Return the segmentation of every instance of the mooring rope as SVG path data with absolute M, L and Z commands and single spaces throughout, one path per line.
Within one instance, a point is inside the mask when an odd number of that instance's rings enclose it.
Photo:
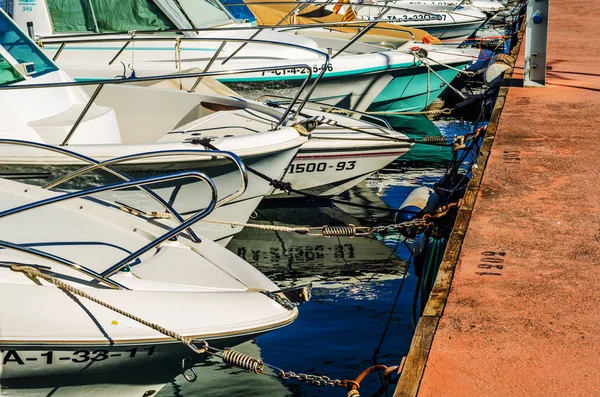
M 388 380 L 397 367 L 380 366 L 367 368 L 354 380 L 346 380 L 332 379 L 325 375 L 318 375 L 298 373 L 283 370 L 275 366 L 265 363 L 261 360 L 237 351 L 227 348 L 223 350 L 209 346 L 207 342 L 201 340 L 202 347 L 197 347 L 192 339 L 154 323 L 147 321 L 140 317 L 127 312 L 88 294 L 80 289 L 70 285 L 50 275 L 41 272 L 35 267 L 12 264 L 10 270 L 23 273 L 31 278 L 43 279 L 61 289 L 67 292 L 77 295 L 137 322 L 179 341 L 198 354 L 206 354 L 217 355 L 226 365 L 233 366 L 257 374 L 265 374 L 264 367 L 266 366 L 276 371 L 279 378 L 286 379 L 293 379 L 313 385 L 322 386 L 332 386 L 343 387 L 349 390 L 349 395 L 357 396 L 360 383 L 365 376 L 377 370 L 384 370 Z
M 291 227 L 272 225 L 265 225 L 244 223 L 233 221 L 224 221 L 220 220 L 202 219 L 203 222 L 218 224 L 229 225 L 233 227 L 247 227 L 265 230 L 283 232 L 287 232 L 305 234 L 309 234 L 311 228 L 307 227 Z
M 40 278 L 45 280 L 59 288 L 66 291 L 80 296 L 117 313 L 133 320 L 165 335 L 177 340 L 185 345 L 198 354 L 202 354 L 208 352 L 208 344 L 204 341 L 202 347 L 197 347 L 191 338 L 182 335 L 176 332 L 163 327 L 157 324 L 150 322 L 116 307 L 90 295 L 80 289 L 70 285 L 54 277 L 44 273 L 33 267 L 13 264 L 10 267 L 12 271 L 21 272 L 33 278 Z

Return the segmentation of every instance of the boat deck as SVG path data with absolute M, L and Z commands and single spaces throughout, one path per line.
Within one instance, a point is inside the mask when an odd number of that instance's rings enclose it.
M 600 56 L 597 41 L 589 36 L 598 22 L 596 2 L 573 0 L 568 2 L 552 1 L 550 7 L 547 86 L 543 88 L 523 88 L 524 41 L 508 88 L 503 88 L 485 143 L 478 170 L 467 192 L 432 295 L 421 319 L 394 396 L 575 396 L 598 395 L 600 390 L 600 366 L 597 361 L 600 348 L 600 286 L 600 155 L 598 133 L 600 122 Z

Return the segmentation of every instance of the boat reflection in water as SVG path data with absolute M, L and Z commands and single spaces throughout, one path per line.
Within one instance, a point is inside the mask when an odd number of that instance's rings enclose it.
M 279 285 L 286 286 L 309 283 L 328 284 L 349 280 L 356 281 L 353 277 L 381 277 L 385 274 L 396 275 L 403 271 L 403 261 L 397 259 L 393 254 L 393 250 L 371 237 L 340 238 L 334 237 L 329 238 L 299 234 L 249 228 L 246 228 L 226 247 L 253 265 Z M 369 220 L 361 220 L 347 214 L 338 208 L 323 207 L 307 208 L 262 208 L 257 211 L 258 217 L 252 223 L 263 225 L 275 225 L 282 226 L 305 225 L 315 227 L 326 225 L 344 225 L 353 224 L 357 227 L 372 224 Z M 386 204 L 379 200 L 379 206 L 387 208 Z

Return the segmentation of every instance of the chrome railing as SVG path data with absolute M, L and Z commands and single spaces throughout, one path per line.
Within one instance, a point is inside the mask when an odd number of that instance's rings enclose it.
M 212 71 L 155 76 L 139 77 L 132 79 L 101 79 L 90 81 L 83 81 L 40 83 L 27 84 L 30 80 L 17 84 L 5 86 L 0 86 L 0 91 L 69 87 L 92 86 L 98 86 L 92 94 L 65 138 L 60 146 L 67 146 L 71 138 L 102 89 L 106 85 L 131 84 L 158 81 L 179 79 L 208 77 L 282 70 L 289 69 L 305 69 L 307 74 L 294 97 L 294 99 L 282 113 L 273 129 L 278 129 L 284 124 L 292 109 L 299 100 L 302 93 L 306 88 L 309 82 L 313 77 L 313 72 L 311 68 L 308 64 L 294 64 L 286 65 L 254 68 L 234 69 L 222 71 Z M 327 68 L 326 67 L 329 63 L 329 56 L 325 53 L 314 50 L 326 58 L 326 62 L 319 75 L 315 78 L 313 83 L 299 107 L 301 109 L 309 98 Z M 236 41 L 236 39 L 230 39 L 230 41 Z M 200 82 L 196 81 L 195 86 Z
M 248 183 L 248 176 L 246 167 L 240 158 L 233 153 L 224 151 L 190 149 L 188 150 L 176 150 L 144 152 L 106 160 L 102 162 L 65 148 L 41 143 L 26 141 L 6 139 L 0 139 L 0 144 L 30 147 L 49 151 L 62 154 L 69 157 L 74 158 L 88 164 L 82 168 L 46 184 L 43 188 L 48 189 L 55 187 L 85 173 L 95 170 L 100 169 L 109 173 L 125 181 L 132 181 L 133 179 L 125 173 L 113 167 L 120 163 L 152 157 L 157 157 L 172 156 L 184 154 L 195 155 L 210 157 L 221 156 L 233 162 L 237 167 L 240 173 L 241 180 L 240 187 L 234 192 L 215 203 L 215 207 L 219 207 L 231 201 L 240 196 L 246 191 Z M 180 223 L 184 223 L 185 219 L 170 204 L 157 194 L 147 187 L 140 185 L 138 188 L 144 192 L 157 202 L 177 219 Z M 186 231 L 194 242 L 202 242 L 196 234 L 190 227 Z
M 102 38 L 102 35 L 87 34 L 81 35 L 73 35 L 62 37 L 55 37 L 40 39 L 39 43 L 46 44 L 60 44 L 63 48 L 68 44 L 125 42 L 123 47 L 118 51 L 122 51 L 128 42 L 150 42 L 175 40 L 177 42 L 189 41 L 196 42 L 220 42 L 223 47 L 223 42 L 240 43 L 249 43 L 263 45 L 272 45 L 292 48 L 313 53 L 325 58 L 324 63 L 319 73 L 308 90 L 303 100 L 299 105 L 299 109 L 302 109 L 305 103 L 310 97 L 325 73 L 330 63 L 330 57 L 327 53 L 320 50 L 296 44 L 283 42 L 250 38 L 214 37 L 182 37 L 178 36 L 170 37 L 137 37 L 138 32 L 130 33 L 130 37 L 114 37 Z M 249 73 L 273 70 L 282 70 L 295 68 L 309 68 L 308 75 L 304 83 L 301 88 L 295 96 L 298 100 L 304 89 L 308 80 L 312 79 L 312 73 L 307 64 L 295 65 L 288 65 L 278 66 L 209 72 L 205 69 L 203 73 L 191 73 L 187 74 L 167 75 L 171 79 L 175 79 L 183 77 L 199 77 Z M 295 101 L 282 116 L 276 126 L 277 129 L 282 125 L 295 103 Z M 211 59 L 211 65 L 218 57 L 219 53 L 217 50 Z M 155 80 L 165 79 L 167 76 L 152 76 Z M 142 78 L 130 79 L 134 81 L 149 81 Z M 208 30 L 214 32 L 216 29 L 194 29 L 195 31 Z M 107 84 L 107 80 L 101 80 L 102 83 Z M 92 83 L 100 84 L 98 80 Z M 182 29 L 178 31 L 186 31 Z
M 369 113 L 355 110 L 348 110 L 348 109 L 332 105 L 322 102 L 314 100 L 309 100 L 306 105 L 312 105 L 319 106 L 321 111 L 325 113 L 329 113 L 333 110 L 337 110 L 344 113 L 351 118 L 351 115 L 356 114 L 368 118 L 384 125 L 388 130 L 393 130 L 393 128 L 389 122 L 384 118 L 373 115 Z M 270 98 L 284 100 L 281 102 L 286 103 L 293 99 L 285 96 L 266 94 L 257 98 L 258 101 L 266 101 Z
M 193 178 L 203 181 L 208 185 L 211 195 L 211 200 L 206 208 L 150 242 L 128 256 L 102 273 L 98 273 L 91 269 L 82 265 L 46 252 L 22 245 L 0 240 L 0 246 L 44 258 L 63 265 L 86 275 L 113 288 L 120 289 L 128 289 L 122 285 L 107 278 L 135 259 L 166 240 L 175 236 L 209 214 L 215 207 L 217 196 L 216 186 L 210 178 L 201 172 L 193 171 L 187 171 L 164 175 L 144 178 L 136 180 L 120 182 L 112 184 L 59 195 L 2 211 L 0 211 L 0 219 L 9 216 L 67 200 L 103 192 L 175 180 Z

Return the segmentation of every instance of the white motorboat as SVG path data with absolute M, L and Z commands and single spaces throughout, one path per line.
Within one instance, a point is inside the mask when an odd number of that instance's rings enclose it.
M 407 152 L 414 145 L 407 136 L 389 128 L 385 128 L 368 123 L 362 120 L 353 119 L 333 114 L 327 114 L 328 122 L 313 131 L 311 140 L 302 146 L 287 170 L 284 181 L 291 183 L 293 188 L 302 192 L 322 196 L 333 196 L 341 193 L 356 185 L 373 173 L 378 171 Z M 269 198 L 297 197 L 299 194 L 291 194 L 275 191 Z M 306 115 L 319 115 L 308 109 Z M 338 128 L 339 123 L 348 128 Z
M 291 96 L 310 73 L 315 82 L 319 77 L 319 84 L 304 92 L 314 100 L 361 111 L 386 105 L 391 110 L 422 110 L 425 96 L 433 101 L 441 92 L 442 87 L 473 61 L 459 51 L 431 52 L 432 61 L 429 67 L 413 55 L 414 42 L 395 50 L 365 43 L 318 36 L 292 35 L 237 23 L 217 1 L 145 0 L 134 4 L 112 0 L 96 5 L 93 13 L 76 1 L 39 0 L 24 9 L 15 7 L 12 18 L 23 28 L 31 27 L 32 34 L 39 38 L 45 51 L 56 59 L 57 63 L 76 79 L 89 79 L 174 74 L 193 68 L 218 71 L 245 68 L 279 67 L 283 69 L 218 77 L 220 81 L 248 98 L 255 98 L 266 93 Z M 143 10 L 144 18 L 135 16 Z M 428 73 L 433 67 L 437 74 Z
M 434 13 L 440 11 L 459 11 L 466 8 L 471 8 L 479 10 L 489 15 L 497 12 L 505 8 L 505 5 L 500 2 L 492 0 L 397 0 L 387 3 L 400 6 L 404 6 L 411 10 Z
M 70 138 L 69 145 L 72 150 L 99 160 L 125 156 L 142 151 L 161 150 L 182 151 L 204 146 L 235 152 L 250 167 L 272 179 L 282 179 L 283 169 L 289 165 L 298 145 L 305 143 L 283 177 L 294 189 L 313 194 L 335 195 L 353 186 L 406 152 L 412 145 L 406 136 L 383 127 L 340 115 L 305 109 L 294 126 L 275 129 L 273 125 L 292 124 L 284 118 L 288 108 L 272 103 L 268 106 L 257 102 L 235 98 L 162 88 L 151 88 L 113 84 L 105 86 L 101 93 L 93 93 L 94 104 L 87 116 Z M 18 115 L 22 120 L 14 126 L 13 137 L 51 144 L 63 142 L 76 120 L 62 114 L 61 125 L 51 124 L 56 117 L 52 114 L 40 120 L 30 101 L 28 109 L 19 105 L 26 100 L 28 91 L 40 92 L 35 101 L 41 105 L 57 90 L 72 90 L 72 97 L 80 96 L 79 107 L 84 106 L 84 95 L 74 87 L 31 88 L 38 80 L 47 81 L 52 74 L 68 80 L 48 59 L 37 68 L 52 67 L 50 72 L 42 76 L 24 76 L 22 81 L 0 90 L 0 98 L 15 108 L 13 118 Z M 75 161 L 60 154 L 39 156 L 19 148 L 0 148 L 0 175 L 33 182 L 59 176 L 72 169 Z M 219 193 L 224 197 L 239 187 L 239 177 L 224 172 L 223 161 L 192 160 L 186 165 L 180 155 L 174 165 L 170 157 L 139 165 L 119 165 L 120 169 L 132 175 L 143 176 L 196 167 L 206 170 L 226 193 Z M 262 197 L 272 190 L 268 182 L 251 173 L 249 186 L 242 196 L 217 209 L 211 219 L 245 223 Z M 170 188 L 162 193 L 180 212 L 196 211 L 196 201 L 203 193 L 192 186 Z M 241 228 L 218 224 L 203 225 L 203 233 L 224 243 Z M 297 133 L 303 119 L 313 123 L 315 139 L 308 141 Z M 98 114 L 108 120 L 100 128 Z M 12 66 L 17 65 L 10 52 L 6 50 L 6 57 L 12 59 Z M 272 191 L 280 197 L 289 197 L 284 193 Z M 22 42 L 34 45 L 25 37 L 21 37 Z M 188 85 L 188 79 L 182 79 L 181 84 Z M 104 134 L 94 132 L 103 127 Z M 44 54 L 38 53 L 39 59 L 45 59 Z M 106 137 L 110 131 L 112 139 Z
M 369 20 L 383 20 L 403 26 L 422 29 L 441 40 L 443 44 L 456 47 L 476 32 L 488 19 L 487 15 L 478 9 L 463 7 L 453 10 L 441 10 L 431 11 L 419 9 L 419 4 L 409 5 L 407 1 L 395 1 L 393 2 L 381 2 L 375 3 L 380 7 L 357 7 L 358 18 Z
M 196 244 L 185 230 L 212 210 L 216 202 L 216 187 L 209 178 L 199 172 L 181 172 L 174 174 L 118 183 L 88 190 L 63 193 L 1 179 L 0 230 L 0 298 L 4 303 L 0 309 L 0 354 L 2 361 L 1 379 L 36 378 L 47 376 L 83 376 L 94 373 L 178 365 L 187 357 L 196 356 L 189 348 L 201 348 L 205 343 L 216 349 L 233 346 L 261 334 L 290 324 L 298 315 L 297 309 L 270 280 L 242 259 L 207 239 Z M 194 177 L 204 181 L 210 194 L 206 207 L 183 222 L 158 223 L 146 217 L 124 213 L 110 203 L 99 199 L 94 192 L 160 183 L 170 179 Z M 193 346 L 182 345 L 169 331 L 190 339 Z M 65 285 L 57 288 L 57 280 Z
M 272 188 L 267 181 L 249 174 L 249 183 L 242 195 L 236 193 L 243 183 L 238 164 L 232 163 L 220 154 L 198 153 L 202 146 L 194 145 L 193 138 L 208 138 L 222 150 L 234 151 L 251 167 L 273 179 L 280 179 L 299 148 L 307 139 L 293 127 L 284 125 L 276 130 L 272 128 L 281 112 L 275 112 L 263 104 L 234 98 L 181 91 L 113 85 L 106 87 L 102 94 L 114 100 L 110 107 L 95 103 L 60 70 L 21 32 L 6 17 L 1 25 L 0 48 L 0 113 L 3 121 L 0 138 L 25 140 L 57 147 L 62 145 L 79 154 L 100 161 L 122 158 L 117 167 L 126 173 L 140 177 L 182 170 L 202 170 L 214 177 L 219 189 L 221 204 L 211 217 L 220 221 L 246 222 L 260 201 Z M 0 151 L 0 176 L 38 184 L 44 184 L 81 167 L 81 160 L 58 153 L 51 153 L 25 147 L 1 146 Z M 202 185 L 183 181 L 176 185 L 162 186 L 159 191 L 162 197 L 183 213 L 195 211 L 206 192 Z M 224 225 L 203 223 L 202 232 L 213 240 L 222 240 L 223 245 L 241 228 Z M 69 185 L 58 186 L 80 188 L 88 183 L 100 183 L 110 181 L 104 173 L 71 180 Z M 161 152 L 127 162 L 126 157 L 142 152 Z M 178 134 L 179 130 L 187 130 L 188 134 Z M 232 111 L 220 111 L 233 107 Z

